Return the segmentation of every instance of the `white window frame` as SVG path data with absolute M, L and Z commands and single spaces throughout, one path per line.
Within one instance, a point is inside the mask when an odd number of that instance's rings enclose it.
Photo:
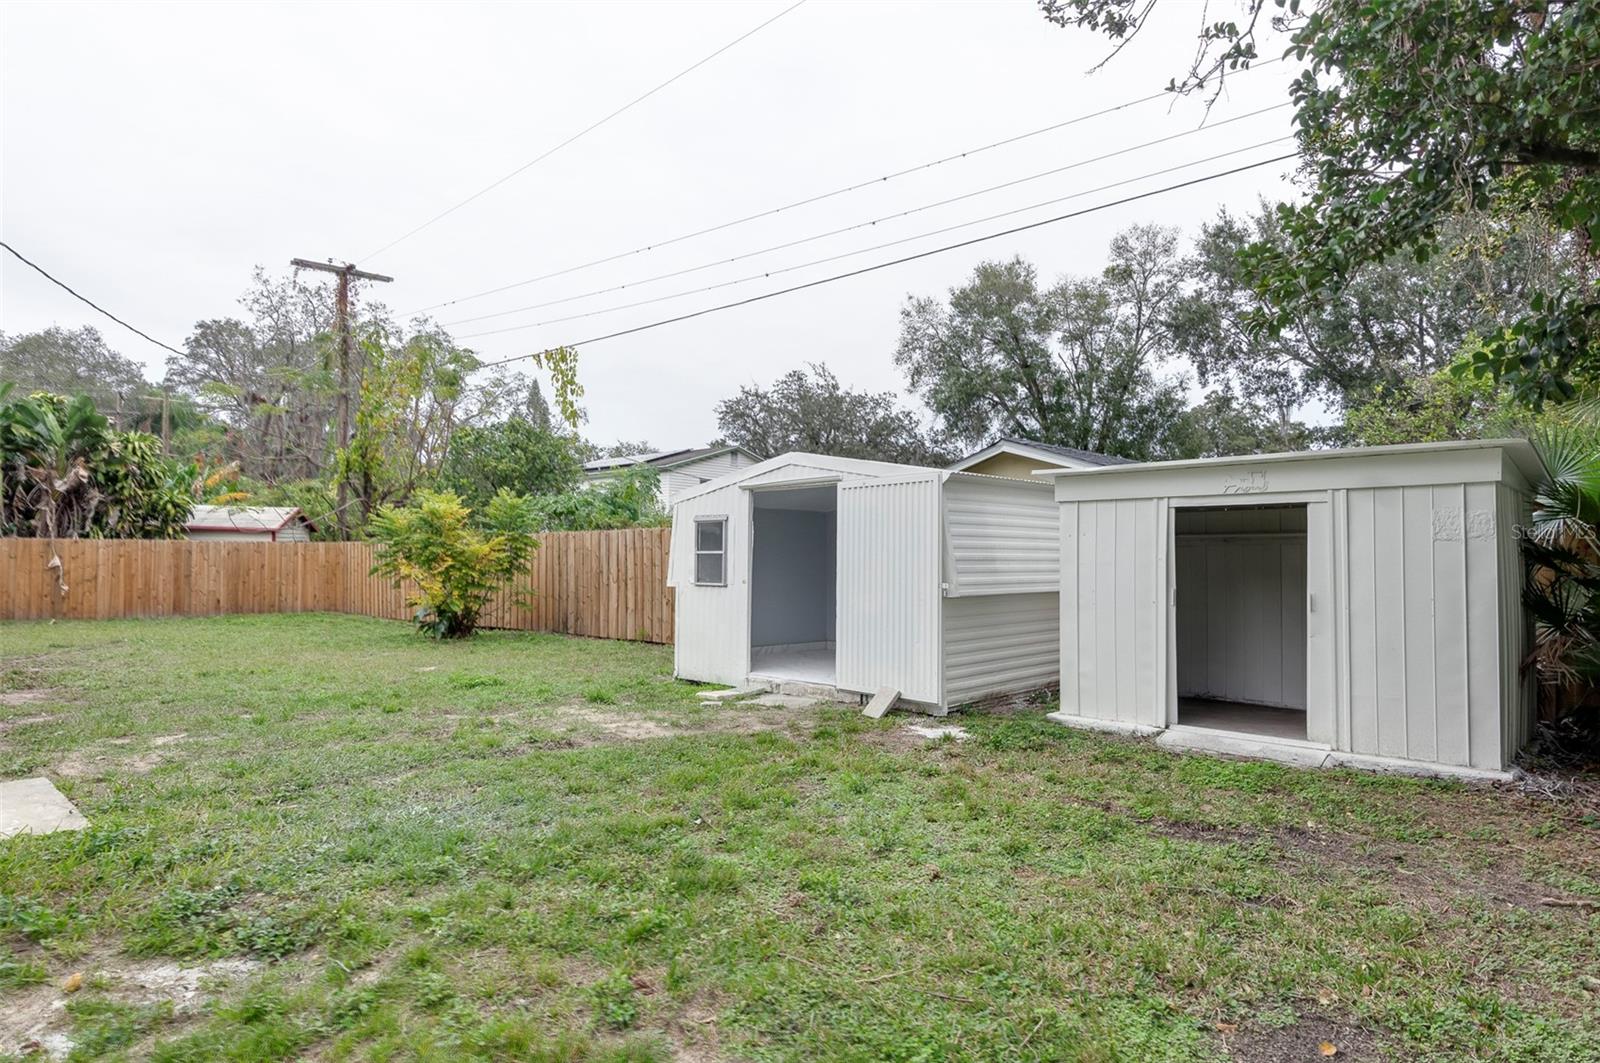
M 724 587 L 728 585 L 727 575 L 729 519 L 727 515 L 705 515 L 694 517 L 693 560 L 692 581 L 695 586 Z M 717 550 L 702 550 L 699 546 L 699 534 L 700 526 L 707 523 L 716 523 L 721 525 L 721 548 Z M 704 581 L 700 579 L 699 559 L 702 555 L 719 557 L 721 561 L 720 567 L 721 579 L 717 581 Z

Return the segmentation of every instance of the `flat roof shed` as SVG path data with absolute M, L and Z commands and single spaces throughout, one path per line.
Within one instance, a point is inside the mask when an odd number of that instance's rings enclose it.
M 1501 777 L 1529 737 L 1534 703 L 1533 676 L 1522 667 L 1532 634 L 1520 597 L 1524 572 L 1517 541 L 1543 466 L 1526 439 L 1411 445 L 1053 470 L 1037 474 L 1053 481 L 1061 518 L 1061 707 L 1052 718 L 1076 725 L 1160 735 L 1162 744 L 1312 764 L 1338 764 L 1483 777 Z

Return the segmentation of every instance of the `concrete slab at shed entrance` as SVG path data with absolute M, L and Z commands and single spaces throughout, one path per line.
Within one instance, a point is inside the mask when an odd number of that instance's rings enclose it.
M 21 834 L 45 834 L 59 831 L 84 829 L 90 824 L 69 800 L 59 792 L 48 778 L 36 777 L 0 783 L 0 837 L 10 837 Z

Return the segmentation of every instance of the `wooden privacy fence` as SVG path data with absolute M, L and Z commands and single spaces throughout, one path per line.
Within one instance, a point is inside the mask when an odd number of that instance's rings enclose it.
M 307 543 L 92 540 L 56 541 L 0 537 L 0 619 L 89 619 L 326 611 L 410 621 L 405 590 L 370 574 L 374 549 L 366 543 Z M 671 529 L 647 528 L 609 531 L 546 533 L 524 572 L 489 604 L 480 622 L 487 627 L 560 632 L 602 638 L 671 643 L 674 629 L 673 598 L 665 580 Z M 55 569 L 45 567 L 58 554 L 66 593 L 61 593 Z

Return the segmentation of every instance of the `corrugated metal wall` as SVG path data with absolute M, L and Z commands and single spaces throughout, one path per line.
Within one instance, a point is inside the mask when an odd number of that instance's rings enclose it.
M 838 547 L 837 686 L 846 690 L 865 692 L 887 686 L 899 689 L 903 698 L 935 705 L 942 704 L 940 668 L 941 632 L 941 559 L 940 484 L 936 474 L 924 479 L 897 481 L 862 481 L 840 484 L 838 500 Z
M 681 678 L 741 685 L 748 675 L 750 637 L 749 586 L 751 530 L 749 493 L 734 484 L 679 503 L 675 508 L 669 574 L 676 596 L 675 671 Z M 726 587 L 696 586 L 692 580 L 694 569 L 694 525 L 696 516 L 726 515 Z
M 948 598 L 943 601 L 945 661 L 944 698 L 947 705 L 957 705 L 993 694 L 1031 690 L 1055 683 L 1060 676 L 1060 593 L 1031 593 Z
M 1059 507 L 1048 484 L 955 475 L 946 480 L 944 505 L 948 555 L 946 578 L 953 596 L 1030 593 L 1059 593 L 1060 569 Z
M 1061 503 L 1060 531 L 1062 550 L 1061 591 L 1061 712 L 1131 725 L 1162 727 L 1166 724 L 1164 702 L 1167 611 L 1165 602 L 1167 517 L 1164 499 L 1130 499 Z

